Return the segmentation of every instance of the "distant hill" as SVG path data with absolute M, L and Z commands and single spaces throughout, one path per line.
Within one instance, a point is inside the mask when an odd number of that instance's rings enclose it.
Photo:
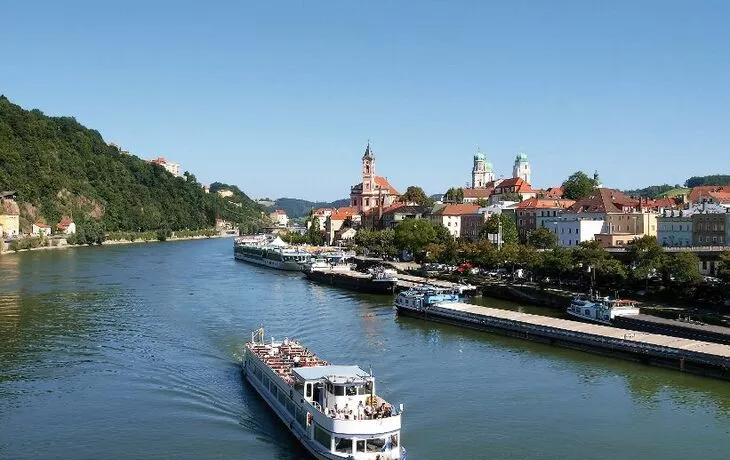
M 688 179 L 687 180 L 684 185 L 690 188 L 698 186 L 723 186 L 730 185 L 730 175 L 711 175 L 707 176 L 695 176 Z
M 219 218 L 243 224 L 263 223 L 261 216 L 262 208 L 241 192 L 236 198 L 238 204 L 234 205 L 214 193 L 206 194 L 193 174 L 186 171 L 183 177 L 175 177 L 161 166 L 121 152 L 118 147 L 106 143 L 99 132 L 81 125 L 72 117 L 49 117 L 36 109 L 29 111 L 11 103 L 5 96 L 0 96 L 0 189 L 17 191 L 20 213 L 21 231 L 30 231 L 30 225 L 36 222 L 44 222 L 53 226 L 64 216 L 72 216 L 77 225 L 84 226 L 84 221 L 100 223 L 106 231 L 140 231 L 164 229 L 176 230 L 212 227 Z
M 660 194 L 659 195 L 660 199 L 662 197 L 675 197 L 681 195 L 687 195 L 689 194 L 691 190 L 690 188 L 678 187 L 664 192 Z
M 270 211 L 277 209 L 281 209 L 285 211 L 289 218 L 294 218 L 307 216 L 313 208 L 314 209 L 324 207 L 344 207 L 349 206 L 350 200 L 346 198 L 330 202 L 312 202 L 307 200 L 292 198 L 280 198 L 274 201 L 273 205 L 266 207 Z

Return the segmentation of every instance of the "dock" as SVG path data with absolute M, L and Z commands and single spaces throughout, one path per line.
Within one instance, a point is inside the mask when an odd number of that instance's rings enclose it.
M 441 280 L 399 273 L 397 276 L 398 281 L 397 286 L 397 290 L 404 290 L 423 285 L 427 285 L 436 286 L 447 289 L 462 292 L 476 291 L 477 287 L 472 285 L 467 285 Z
M 443 303 L 418 311 L 407 309 L 399 309 L 399 313 L 419 318 L 467 327 L 589 352 L 626 359 L 652 365 L 710 377 L 730 380 L 730 345 L 714 343 L 599 325 L 460 303 Z
M 616 326 L 622 328 L 686 338 L 695 340 L 725 344 L 730 346 L 730 328 L 701 323 L 702 322 L 672 320 L 650 315 L 640 314 L 638 315 L 622 316 L 618 316 L 613 320 Z

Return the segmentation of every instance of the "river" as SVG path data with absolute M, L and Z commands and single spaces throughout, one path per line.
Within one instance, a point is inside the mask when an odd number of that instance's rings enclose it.
M 391 298 L 356 294 L 306 281 L 300 274 L 274 271 L 234 261 L 230 239 L 217 239 L 31 252 L 0 256 L 0 459 L 272 459 L 305 459 L 305 453 L 249 386 L 243 383 L 237 361 L 250 331 L 263 324 L 275 338 L 296 337 L 328 361 L 372 368 L 386 399 L 405 405 L 402 438 L 410 459 L 687 459 L 727 459 L 730 455 L 730 383 L 515 339 L 396 316 Z M 522 307 L 482 298 L 482 304 L 514 308 Z

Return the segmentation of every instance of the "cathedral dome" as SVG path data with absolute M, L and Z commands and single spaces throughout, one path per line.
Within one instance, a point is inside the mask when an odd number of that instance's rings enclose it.
M 487 161 L 485 163 L 485 171 L 488 172 L 493 172 L 493 166 L 491 162 Z
M 521 162 L 527 162 L 528 160 L 527 156 L 524 152 L 520 152 L 516 157 L 516 161 Z
M 479 152 L 474 155 L 474 160 L 477 161 L 483 161 L 485 160 L 485 156 L 483 153 Z

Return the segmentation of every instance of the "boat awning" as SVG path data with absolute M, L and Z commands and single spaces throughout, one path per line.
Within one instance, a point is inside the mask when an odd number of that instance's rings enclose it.
M 292 368 L 292 373 L 295 374 L 304 380 L 317 380 L 327 377 L 354 378 L 361 378 L 369 376 L 369 374 L 358 366 L 350 365 L 330 365 L 326 366 L 300 367 Z
M 279 247 L 288 247 L 289 245 L 285 242 L 278 236 L 273 240 L 273 241 L 269 243 L 270 246 Z

